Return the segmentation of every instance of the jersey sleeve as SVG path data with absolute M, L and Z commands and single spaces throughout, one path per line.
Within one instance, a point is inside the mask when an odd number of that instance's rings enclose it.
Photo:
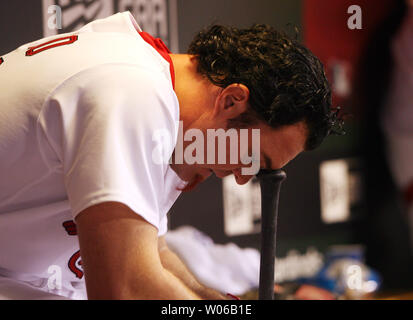
M 158 235 L 160 238 L 160 236 L 164 236 L 167 233 L 168 229 L 168 219 L 167 215 L 165 215 L 161 218 L 160 223 Z
M 172 154 L 177 134 L 177 113 L 178 103 L 169 81 L 150 70 L 131 65 L 116 64 L 96 67 L 75 76 L 59 87 L 50 99 L 43 113 L 48 139 L 61 160 L 65 186 L 74 219 L 85 208 L 105 201 L 117 201 L 126 205 L 158 229 L 158 232 L 165 232 L 166 223 L 160 213 L 161 200 L 164 193 L 164 178 L 168 163 L 168 157 Z M 163 139 L 163 158 L 156 156 L 159 149 L 159 141 L 153 138 L 160 132 L 169 134 L 170 140 Z

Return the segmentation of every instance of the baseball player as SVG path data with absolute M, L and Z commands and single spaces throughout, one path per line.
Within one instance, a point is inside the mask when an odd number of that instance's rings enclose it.
M 281 168 L 301 152 L 315 148 L 331 132 L 336 120 L 336 113 L 331 110 L 330 89 L 321 64 L 306 48 L 268 26 L 256 25 L 247 29 L 213 26 L 197 34 L 191 44 L 187 54 L 172 54 L 161 41 L 142 31 L 130 13 L 124 12 L 88 24 L 77 31 L 45 38 L 21 46 L 0 58 L 0 298 L 8 299 L 227 299 L 227 295 L 205 287 L 195 279 L 175 254 L 169 250 L 164 239 L 167 228 L 167 212 L 182 191 L 189 191 L 213 173 L 220 178 L 232 173 L 239 184 L 247 183 L 254 173 L 245 174 L 243 170 L 254 164 L 243 162 L 250 145 L 237 155 L 237 161 L 186 161 L 185 152 L 192 141 L 183 140 L 184 161 L 177 161 L 177 143 L 188 134 L 200 133 L 207 143 L 207 130 L 259 129 L 259 153 L 253 156 L 260 168 L 273 169 Z M 155 161 L 159 142 L 156 137 L 161 133 L 168 133 L 169 140 L 162 144 L 162 156 L 170 161 Z M 211 150 L 205 147 L 204 160 Z

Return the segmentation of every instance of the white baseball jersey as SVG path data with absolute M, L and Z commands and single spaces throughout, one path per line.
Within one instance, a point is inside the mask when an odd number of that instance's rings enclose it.
M 22 46 L 12 52 L 2 56 L 0 62 L 0 276 L 26 282 L 43 290 L 76 299 L 86 299 L 84 280 L 74 219 L 82 210 L 92 205 L 107 201 L 117 201 L 123 203 L 156 227 L 162 236 L 167 230 L 167 213 L 185 184 L 170 167 L 167 162 L 154 161 L 153 154 L 159 143 L 154 137 L 158 131 L 170 132 L 170 142 L 163 145 L 165 154 L 172 155 L 178 132 L 179 110 L 178 101 L 173 89 L 173 65 L 162 42 L 143 32 L 129 12 L 123 12 L 88 24 L 79 30 L 71 33 L 49 37 Z M 62 289 L 58 288 L 61 275 Z

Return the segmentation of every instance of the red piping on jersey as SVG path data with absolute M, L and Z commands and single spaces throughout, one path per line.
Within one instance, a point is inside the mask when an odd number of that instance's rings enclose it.
M 172 85 L 174 89 L 175 87 L 175 77 L 173 63 L 171 58 L 169 55 L 171 52 L 168 48 L 160 38 L 155 38 L 151 35 L 146 32 L 141 31 L 143 32 L 138 32 L 140 36 L 158 52 L 169 64 L 170 66 L 170 72 L 172 81 Z

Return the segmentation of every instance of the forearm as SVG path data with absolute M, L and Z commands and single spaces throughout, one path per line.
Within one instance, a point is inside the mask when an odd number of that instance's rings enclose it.
M 158 283 L 159 287 L 158 289 L 160 293 L 159 297 L 151 298 L 152 299 L 180 300 L 198 300 L 203 298 L 195 292 L 189 287 L 179 278 L 167 269 L 164 269 L 164 275 L 165 279 L 162 283 Z M 153 292 L 155 290 L 149 290 Z
M 201 299 L 175 276 L 163 267 L 159 257 L 157 229 L 142 218 L 125 205 L 115 202 L 105 202 L 86 208 L 76 218 L 76 223 L 83 269 L 86 282 L 88 299 L 171 299 Z
M 200 283 L 179 258 L 177 255 L 170 250 L 165 247 L 160 253 L 161 262 L 165 269 L 169 270 L 172 274 L 181 280 L 189 289 L 193 291 L 203 299 L 208 300 L 225 300 L 229 298 L 218 291 L 206 287 Z
M 106 300 L 110 299 L 123 300 L 198 300 L 202 298 L 192 290 L 177 277 L 167 269 L 162 267 L 156 271 L 153 270 L 135 275 L 127 280 L 121 276 L 116 282 L 111 279 L 106 281 L 102 281 L 103 277 L 96 277 L 101 281 L 94 281 L 86 277 L 86 283 L 88 294 L 88 299 L 102 299 Z

